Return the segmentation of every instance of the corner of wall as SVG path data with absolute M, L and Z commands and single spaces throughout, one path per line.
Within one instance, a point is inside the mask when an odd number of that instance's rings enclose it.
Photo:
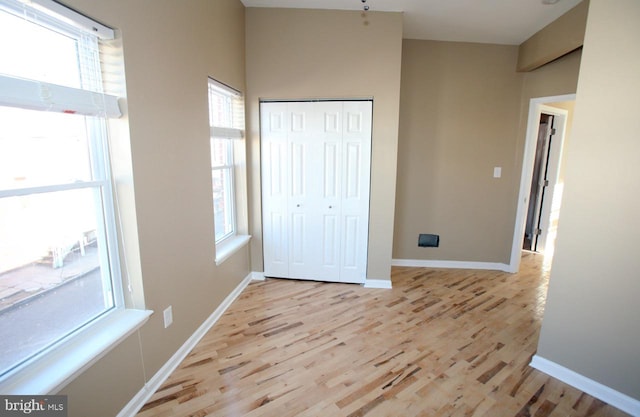
M 526 72 L 531 71 L 544 65 L 579 48 L 583 45 L 589 1 L 585 0 L 523 42 L 519 47 L 517 71 L 522 72 Z

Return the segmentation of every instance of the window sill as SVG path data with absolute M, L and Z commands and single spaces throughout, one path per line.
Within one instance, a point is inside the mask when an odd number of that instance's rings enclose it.
M 215 259 L 216 265 L 220 265 L 227 259 L 243 247 L 247 245 L 251 237 L 250 235 L 236 235 L 216 244 L 216 257 Z
M 0 392 L 9 395 L 40 395 L 55 394 L 76 377 L 97 361 L 119 343 L 139 328 L 146 322 L 152 311 L 147 310 L 120 309 L 109 313 L 65 342 L 45 352 L 31 361 L 18 368 L 0 380 Z

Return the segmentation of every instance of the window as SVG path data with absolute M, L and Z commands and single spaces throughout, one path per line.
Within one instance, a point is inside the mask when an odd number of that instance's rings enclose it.
M 209 107 L 210 141 L 214 214 L 214 224 L 216 248 L 216 261 L 220 262 L 221 257 L 227 254 L 230 245 L 242 244 L 245 239 L 238 240 L 238 189 L 236 179 L 237 159 L 234 151 L 239 148 L 238 143 L 244 136 L 244 105 L 242 96 L 238 91 L 209 78 Z
M 54 347 L 67 342 L 107 315 L 123 307 L 123 302 L 115 225 L 115 216 L 108 157 L 107 118 L 121 116 L 116 98 L 103 93 L 99 38 L 111 30 L 92 21 L 89 31 L 81 27 L 88 20 L 80 15 L 77 24 L 69 24 L 52 16 L 51 11 L 41 11 L 14 0 L 0 0 L 0 49 L 3 55 L 0 65 L 0 382 L 5 382 L 13 375 L 46 356 Z M 52 7 L 71 14 L 75 13 L 52 1 Z

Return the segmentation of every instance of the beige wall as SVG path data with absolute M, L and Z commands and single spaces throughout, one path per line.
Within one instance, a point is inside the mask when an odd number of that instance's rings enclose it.
M 393 259 L 509 263 L 517 205 L 530 99 L 575 93 L 580 63 L 580 50 L 574 52 L 528 73 L 516 73 L 515 66 L 517 47 L 508 46 L 413 40 L 404 40 L 403 47 L 400 130 Z M 440 248 L 418 248 L 418 233 L 433 233 L 441 235 Z M 502 166 L 502 179 L 492 178 L 494 166 Z
M 514 166 L 522 75 L 515 72 L 518 47 L 512 46 L 413 40 L 404 40 L 403 47 L 400 132 L 394 244 L 393 258 L 398 259 L 430 259 L 460 261 L 507 262 L 513 226 L 509 223 L 513 181 L 515 175 Z M 418 233 L 440 234 L 440 248 L 418 248 Z M 502 167 L 502 178 L 493 178 L 493 167 Z
M 588 6 L 589 0 L 585 0 L 538 32 L 520 45 L 517 67 L 518 71 L 530 71 L 548 63 L 566 54 L 575 50 L 583 45 Z
M 207 77 L 211 76 L 241 90 L 245 89 L 244 8 L 240 0 L 187 0 L 178 2 L 167 0 L 114 0 L 107 2 L 84 0 L 68 0 L 68 5 L 119 30 L 123 38 L 127 92 L 131 160 L 136 216 L 126 213 L 124 217 L 137 218 L 137 232 L 139 240 L 139 267 L 131 265 L 137 289 L 144 288 L 144 303 L 156 312 L 145 325 L 63 390 L 69 397 L 70 416 L 113 416 L 125 405 L 193 333 L 250 271 L 248 248 L 243 249 L 219 267 L 215 267 L 214 256 L 207 94 Z M 161 311 L 173 305 L 174 324 L 167 329 L 163 327 Z M 124 181 L 128 175 L 119 172 Z M 127 207 L 135 205 L 128 200 Z
M 402 34 L 402 15 L 398 13 L 368 13 L 365 20 L 360 12 L 290 9 L 247 8 L 247 98 L 250 180 L 250 232 L 254 237 L 251 248 L 252 268 L 256 271 L 263 271 L 261 229 L 259 124 L 259 99 L 288 99 L 374 97 L 372 152 L 372 174 L 367 278 L 390 280 L 390 270 L 394 212 Z
M 636 244 L 640 233 L 638 185 L 640 181 L 640 142 L 638 136 L 640 125 L 638 98 L 640 94 L 640 51 L 636 45 L 640 35 L 640 3 L 635 0 L 591 0 L 578 87 L 571 147 L 567 160 L 563 206 L 560 217 L 556 249 L 538 351 L 538 355 L 640 401 L 640 334 L 638 330 L 640 283 L 638 276 L 640 260 L 636 252 Z
M 563 151 L 561 158 L 558 174 L 558 184 L 564 185 L 564 173 L 566 165 L 566 161 L 568 156 L 568 150 L 571 146 L 571 139 L 573 120 L 575 105 L 575 100 L 570 101 L 558 102 L 552 102 L 546 105 L 551 107 L 567 111 L 567 114 L 565 135 L 563 139 Z
M 524 112 L 523 115 L 528 114 L 529 99 L 533 98 L 572 94 L 576 92 L 577 81 L 580 68 L 581 48 L 575 51 L 537 69 L 523 74 L 522 103 Z

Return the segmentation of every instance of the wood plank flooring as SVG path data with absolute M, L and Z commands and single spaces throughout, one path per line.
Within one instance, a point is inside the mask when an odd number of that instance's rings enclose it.
M 542 417 L 591 416 L 623 416 L 627 414 L 527 366 L 536 350 L 547 289 L 548 275 L 540 255 L 524 253 L 520 274 L 482 271 L 394 267 L 392 274 L 393 290 L 369 289 L 354 285 L 271 279 L 251 283 L 139 413 L 138 417 L 203 416 L 368 416 L 486 416 Z

